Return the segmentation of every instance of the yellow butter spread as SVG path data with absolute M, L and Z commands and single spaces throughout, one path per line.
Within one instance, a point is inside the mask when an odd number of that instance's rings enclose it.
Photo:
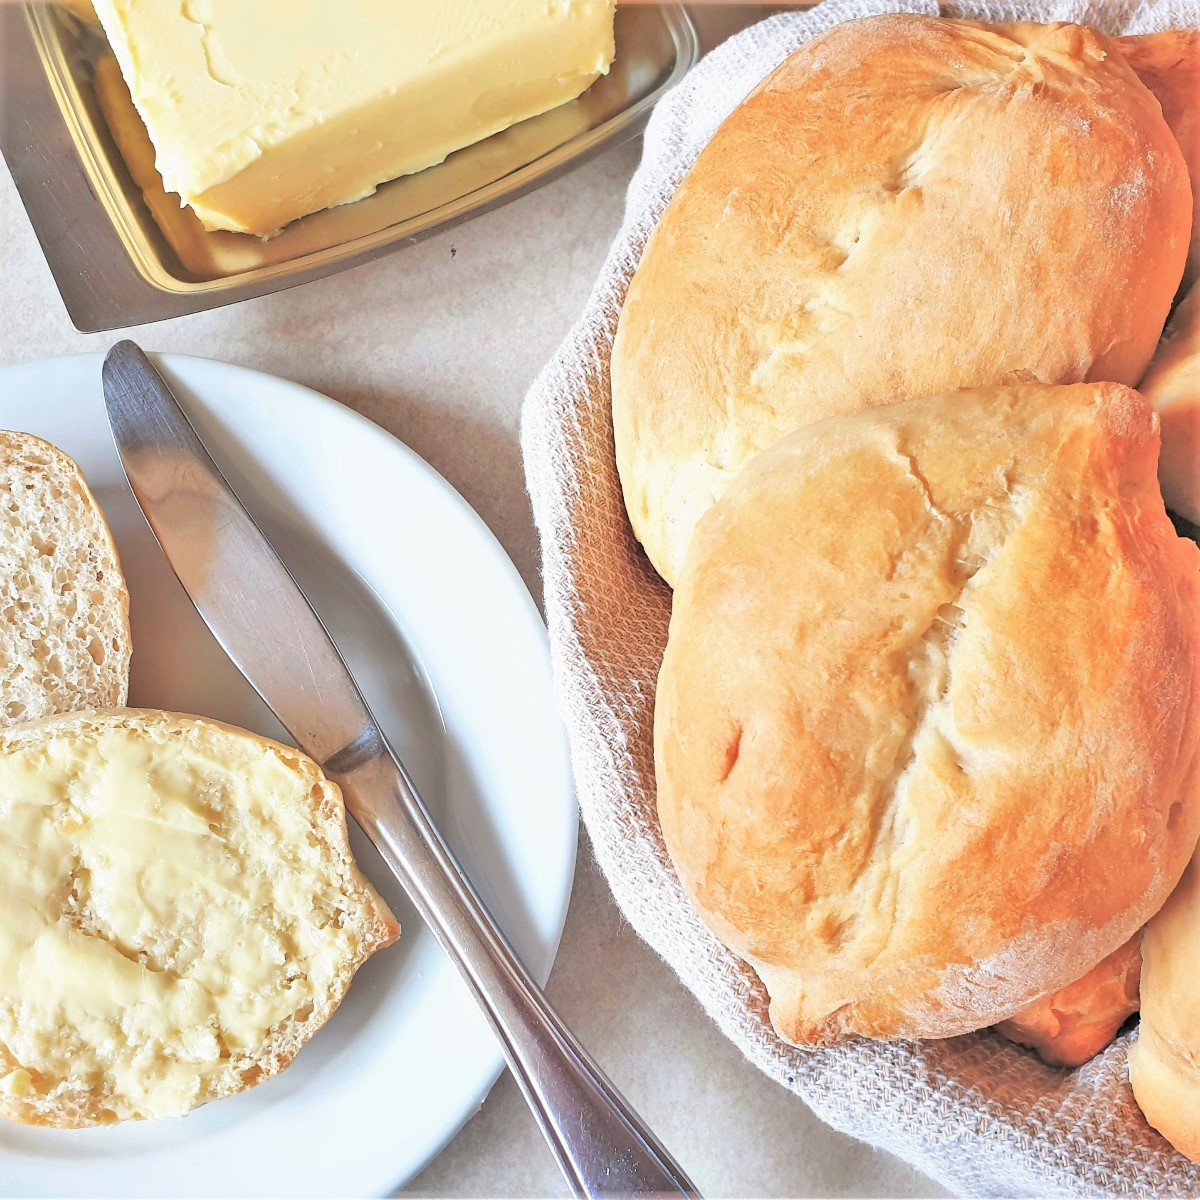
M 96 0 L 95 7 L 156 150 L 156 163 L 166 188 L 192 207 L 207 227 L 269 235 L 299 216 L 370 195 L 381 182 L 439 163 L 451 152 L 576 97 L 609 66 L 613 55 L 614 0 Z
M 221 726 L 177 718 L 139 731 L 126 723 L 99 724 L 85 736 L 56 733 L 0 755 L 0 1063 L 0 1091 L 16 1096 L 85 1086 L 104 1095 L 110 1120 L 183 1113 L 208 1096 L 221 1072 L 244 1069 L 279 1023 L 303 1017 L 336 976 L 357 960 L 355 921 L 342 919 L 353 903 L 345 894 L 345 875 L 320 843 L 312 814 L 311 783 L 280 750 Z

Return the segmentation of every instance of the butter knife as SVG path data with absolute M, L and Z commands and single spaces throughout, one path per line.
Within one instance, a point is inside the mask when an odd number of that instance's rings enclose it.
M 408 773 L 374 719 L 329 634 L 293 577 L 229 486 L 162 377 L 137 345 L 125 340 L 110 349 L 103 366 L 104 395 L 115 444 L 135 496 L 169 562 L 198 611 L 228 655 L 302 749 L 341 787 L 348 809 L 407 892 L 425 922 L 462 975 L 493 1028 L 511 1071 L 575 1196 L 698 1195 L 691 1182 L 563 1023 L 519 960 L 435 826 Z

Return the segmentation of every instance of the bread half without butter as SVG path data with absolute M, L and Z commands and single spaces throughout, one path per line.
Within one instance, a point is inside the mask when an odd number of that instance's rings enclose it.
M 68 1128 L 180 1115 L 216 1098 L 232 1095 L 280 1072 L 333 1013 L 365 959 L 398 937 L 398 924 L 352 860 L 341 793 L 309 758 L 290 748 L 210 720 L 150 710 L 79 713 L 0 732 L 0 1033 L 0 1114 L 24 1123 Z
M 102 512 L 78 465 L 59 449 L 37 437 L 20 432 L 0 431 L 0 727 L 82 708 L 115 707 L 125 704 L 131 654 L 128 594 L 115 546 Z

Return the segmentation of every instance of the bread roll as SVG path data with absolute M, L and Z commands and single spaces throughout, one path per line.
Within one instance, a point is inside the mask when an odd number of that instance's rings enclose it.
M 1162 446 L 1159 464 L 1159 478 L 1166 506 L 1194 524 L 1200 524 L 1200 287 L 1194 287 L 1174 312 L 1162 341 L 1139 387 L 1150 401 L 1160 417 Z
M 781 437 L 827 415 L 960 388 L 1027 381 L 1068 382 L 1095 379 L 1136 384 L 1153 352 L 1184 266 L 1193 209 L 1186 167 L 1158 104 L 1105 36 L 1075 25 L 989 26 L 913 15 L 890 15 L 842 23 L 793 54 L 720 127 L 664 212 L 629 288 L 612 353 L 612 395 L 617 461 L 633 530 L 667 583 L 675 582 L 695 522 L 747 461 Z
M 0 877 L 5 913 L 0 925 L 0 1114 L 28 1124 L 72 1127 L 176 1115 L 253 1085 L 281 1071 L 336 1009 L 360 963 L 399 934 L 395 920 L 351 860 L 340 791 L 300 752 L 215 722 L 145 709 L 61 716 L 0 733 Z
M 0 431 L 0 727 L 81 708 L 119 706 L 125 703 L 131 653 L 127 591 L 115 548 L 103 515 L 78 466 L 67 455 L 41 439 L 22 433 Z
M 1011 1041 L 1033 1048 L 1044 1061 L 1053 1066 L 1074 1067 L 1084 1064 L 1111 1044 L 1124 1022 L 1138 1010 L 1141 959 L 1139 934 L 1103 960 L 1079 980 L 1037 1001 L 996 1027 L 997 1032 Z
M 1118 384 L 992 389 L 954 394 L 826 419 L 782 440 L 748 465 L 699 525 L 676 592 L 654 713 L 658 809 L 666 844 L 688 895 L 716 935 L 758 970 L 770 994 L 774 1027 L 795 1044 L 833 1043 L 856 1033 L 878 1038 L 950 1036 L 997 1023 L 1083 975 L 1135 934 L 1176 885 L 1200 830 L 1200 548 L 1175 535 L 1155 481 L 1157 422 L 1142 396 Z
M 1165 119 L 1179 145 L 1188 169 L 1193 193 L 1193 218 L 1190 247 L 1183 283 L 1189 287 L 1200 275 L 1200 31 L 1184 29 L 1117 38 L 1116 42 L 1126 60 L 1159 102 Z
M 1134 1095 L 1149 1123 L 1190 1159 L 1200 1163 L 1200 987 L 1200 857 L 1196 857 L 1161 912 L 1149 923 L 1143 940 L 1142 1009 L 1138 1037 L 1129 1054 L 1130 1077 Z

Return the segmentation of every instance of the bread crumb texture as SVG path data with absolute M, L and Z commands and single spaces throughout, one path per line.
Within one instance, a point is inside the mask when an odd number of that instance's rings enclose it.
M 1106 379 L 1134 386 L 1151 358 L 1183 271 L 1191 233 L 1192 191 L 1184 159 L 1158 104 L 1107 37 L 1086 27 L 1066 24 L 988 25 L 913 15 L 887 15 L 842 23 L 795 52 L 736 109 L 707 144 L 660 219 L 624 301 L 612 356 L 612 401 L 617 463 L 633 529 L 660 575 L 674 585 L 695 524 L 748 460 L 787 434 L 823 417 L 961 388 Z
M 359 964 L 398 934 L 394 919 L 357 870 L 350 855 L 340 792 L 300 753 L 217 723 L 170 714 L 131 710 L 56 718 L 0 735 L 0 891 L 5 917 L 0 924 L 0 1113 L 26 1123 L 71 1127 L 182 1114 L 214 1098 L 238 1092 L 280 1071 L 336 1008 Z
M 1080 977 L 1129 939 L 1160 906 L 1180 876 L 1200 832 L 1200 549 L 1175 535 L 1156 486 L 1157 421 L 1142 396 L 1117 384 L 966 391 L 828 419 L 791 435 L 753 461 L 700 523 L 676 592 L 656 703 L 656 768 L 661 826 L 683 885 L 714 932 L 758 970 L 770 993 L 772 1018 L 783 1036 L 797 1043 L 834 1042 L 851 1035 L 940 1037 L 992 1025 Z
M 130 656 L 127 594 L 116 552 L 103 517 L 75 462 L 53 446 L 29 435 L 0 431 L 0 725 L 9 725 L 82 708 L 119 706 L 125 702 Z

